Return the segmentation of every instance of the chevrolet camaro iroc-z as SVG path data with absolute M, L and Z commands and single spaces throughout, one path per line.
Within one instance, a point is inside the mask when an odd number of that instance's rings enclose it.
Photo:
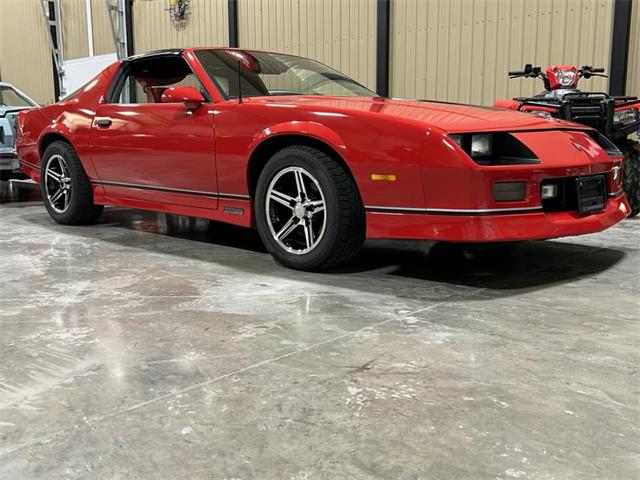
M 623 155 L 604 136 L 584 125 L 511 111 L 440 102 L 383 98 L 345 75 L 315 61 L 293 55 L 224 48 L 160 50 L 116 62 L 75 93 L 55 104 L 19 114 L 17 149 L 23 171 L 40 184 L 46 208 L 53 219 L 60 224 L 83 224 L 97 220 L 104 205 L 117 205 L 209 219 L 257 228 L 266 247 L 280 263 L 296 269 L 321 270 L 345 262 L 356 254 L 366 238 L 423 239 L 457 242 L 496 242 L 559 237 L 602 231 L 629 215 L 629 205 L 623 193 Z

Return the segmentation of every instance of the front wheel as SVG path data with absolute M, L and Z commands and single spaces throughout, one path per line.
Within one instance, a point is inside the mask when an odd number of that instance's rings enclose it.
M 624 191 L 631 207 L 631 213 L 628 217 L 634 217 L 640 213 L 640 143 L 626 138 L 617 145 L 624 155 Z
M 268 162 L 259 177 L 255 197 L 255 214 L 259 233 L 266 247 L 279 263 L 294 269 L 316 271 L 331 268 L 347 261 L 357 254 L 365 239 L 365 213 L 357 187 L 349 174 L 337 161 L 315 148 L 304 146 L 290 146 L 276 153 Z

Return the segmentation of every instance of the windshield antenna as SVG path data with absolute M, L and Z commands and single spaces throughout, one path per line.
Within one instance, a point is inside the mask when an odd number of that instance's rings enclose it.
M 242 103 L 242 99 L 241 80 L 242 80 L 241 75 L 241 67 L 239 59 L 237 63 L 238 84 L 238 103 Z

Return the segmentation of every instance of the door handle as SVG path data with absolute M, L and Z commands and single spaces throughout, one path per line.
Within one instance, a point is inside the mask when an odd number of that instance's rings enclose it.
M 106 128 L 112 125 L 112 120 L 108 118 L 100 118 L 94 120 L 94 125 L 98 127 Z

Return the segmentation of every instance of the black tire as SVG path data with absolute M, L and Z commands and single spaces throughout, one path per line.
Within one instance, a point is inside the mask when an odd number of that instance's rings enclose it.
M 290 268 L 308 271 L 316 271 L 325 270 L 347 262 L 357 254 L 364 243 L 366 224 L 364 207 L 356 184 L 344 167 L 332 157 L 312 147 L 298 145 L 287 147 L 279 151 L 268 161 L 259 177 L 255 194 L 256 220 L 259 233 L 265 246 L 278 262 Z M 274 178 L 291 167 L 303 169 L 315 179 L 324 197 L 325 207 L 324 235 L 320 236 L 312 250 L 305 253 L 291 253 L 280 245 L 271 230 L 273 226 L 273 218 L 267 219 L 266 203 L 269 187 Z
M 617 143 L 618 148 L 623 152 L 625 158 L 624 163 L 624 190 L 631 207 L 631 213 L 628 217 L 636 217 L 640 212 L 640 143 L 629 139 L 625 139 Z
M 104 206 L 94 204 L 93 199 L 92 187 L 80 160 L 77 154 L 71 145 L 62 141 L 56 141 L 47 147 L 43 156 L 40 186 L 42 197 L 46 208 L 49 214 L 55 222 L 65 225 L 80 225 L 94 223 L 103 211 Z M 62 212 L 57 210 L 52 204 L 47 193 L 47 178 L 46 174 L 50 162 L 60 156 L 66 164 L 70 180 L 69 185 L 69 194 L 68 206 Z

